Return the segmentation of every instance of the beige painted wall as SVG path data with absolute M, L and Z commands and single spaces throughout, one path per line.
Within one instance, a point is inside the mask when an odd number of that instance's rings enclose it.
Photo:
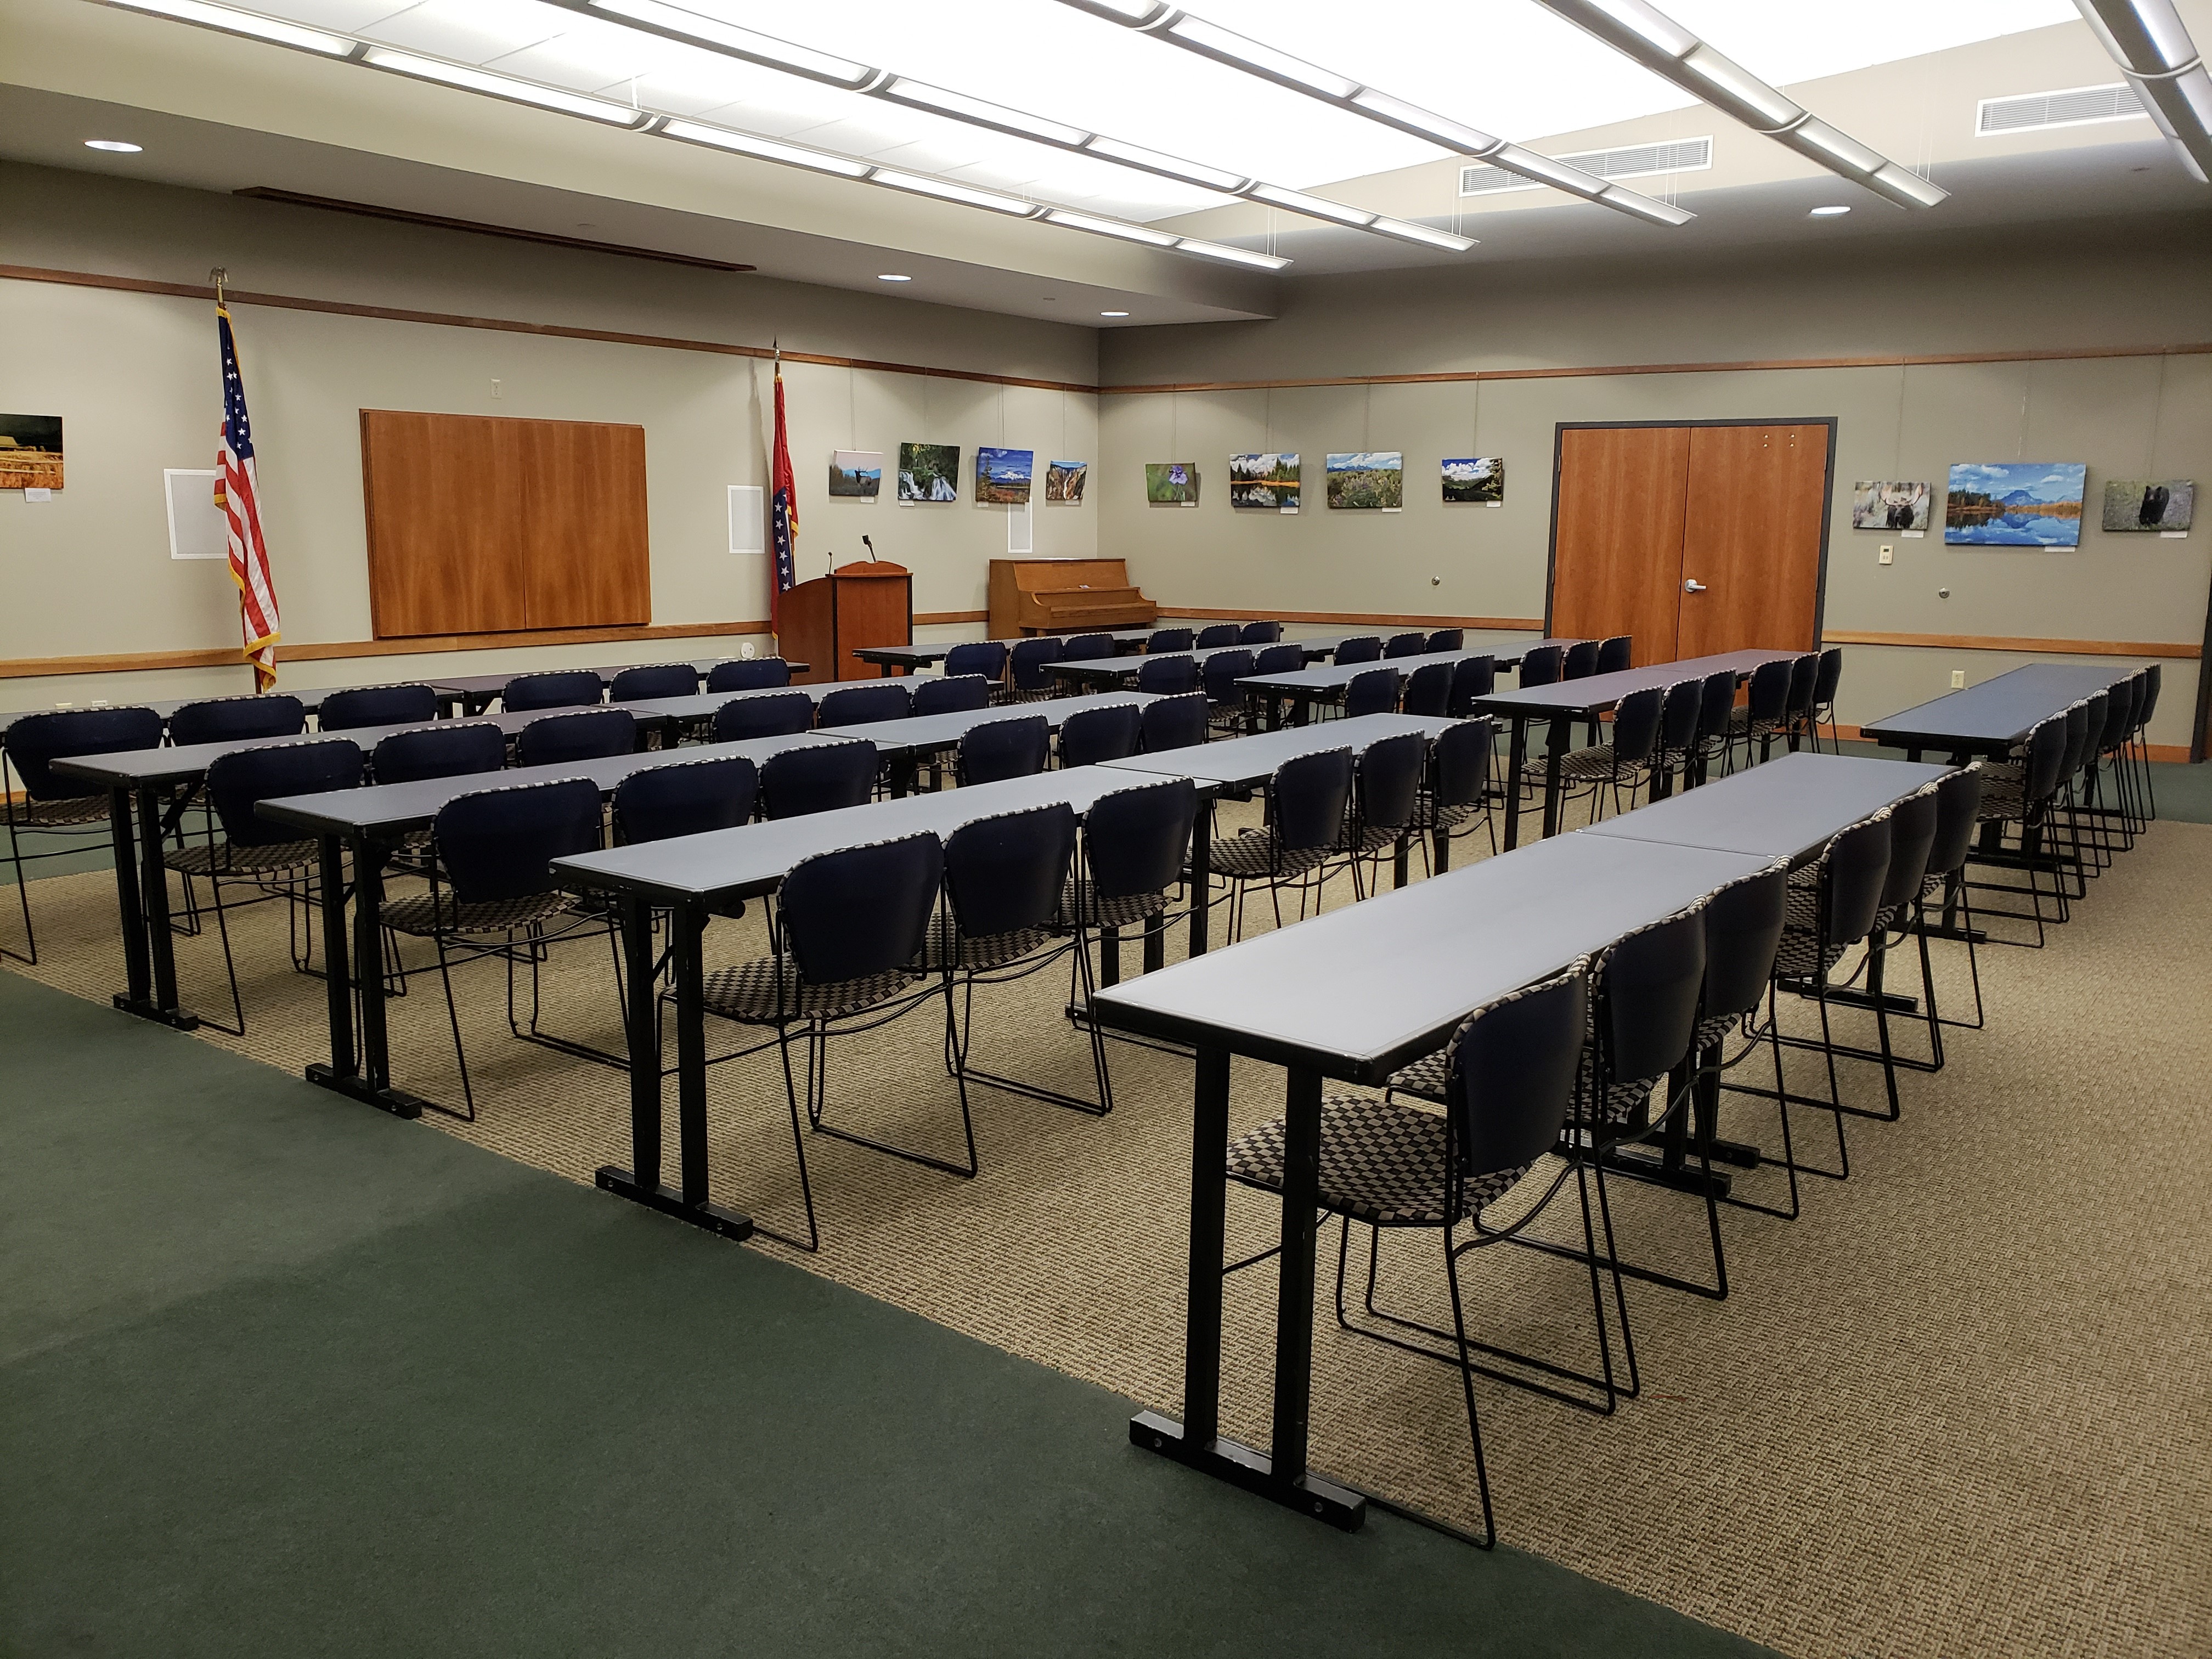
M 728 553 L 726 486 L 764 483 L 772 381 L 765 362 L 702 353 L 240 306 L 234 308 L 257 438 L 264 510 L 288 641 L 344 641 L 370 638 L 357 425 L 362 407 L 641 423 L 647 429 L 653 621 L 660 625 L 757 619 L 767 616 L 767 560 Z M 39 169 L 0 168 L 0 262 L 198 283 L 220 261 L 243 288 L 385 306 L 754 344 L 780 337 L 788 349 L 1088 383 L 1096 376 L 1093 331 L 524 245 Z M 0 659 L 228 647 L 237 639 L 235 596 L 222 563 L 168 557 L 161 470 L 210 465 L 219 416 L 212 310 L 202 301 L 9 281 L 10 349 L 0 363 L 0 407 L 65 417 L 68 486 L 44 505 L 0 491 Z M 981 610 L 988 558 L 1006 550 L 1007 508 L 896 504 L 828 498 L 825 475 L 833 447 L 881 449 L 890 471 L 902 439 L 961 444 L 1035 447 L 1040 458 L 1093 459 L 1096 400 L 1091 395 L 792 363 L 785 374 L 800 505 L 800 576 L 862 554 L 860 534 L 915 571 L 918 611 Z M 580 662 L 733 653 L 737 639 L 301 661 L 284 669 L 284 683 L 306 687 Z M 0 685 L 3 707 L 244 689 L 243 669 L 17 679 Z M 1032 507 L 1036 551 L 1081 555 L 1096 550 L 1096 505 L 1045 507 Z
M 2103 533 L 2094 519 L 2106 477 L 2192 477 L 2212 487 L 2212 355 L 2173 355 L 2007 363 L 1702 373 L 1106 396 L 1102 401 L 1102 551 L 1125 551 L 1146 589 L 1170 604 L 1237 606 L 1259 592 L 1283 610 L 1540 617 L 1545 607 L 1554 428 L 1560 422 L 1837 417 L 1838 433 L 1825 624 L 1848 631 L 2197 642 L 2212 574 L 2212 513 L 2184 540 Z M 2024 244 L 1813 268 L 1796 259 L 1750 276 L 1729 264 L 1648 270 L 1628 278 L 1522 267 L 1459 277 L 1344 278 L 1296 286 L 1279 322 L 1118 332 L 1103 337 L 1102 375 L 1108 385 L 1528 367 L 1759 360 L 2212 341 L 2212 283 L 2203 280 L 2211 242 L 2196 225 L 2165 234 L 2063 237 L 2047 257 Z M 1863 477 L 1944 480 L 1954 460 L 2084 460 L 2092 504 L 2078 552 L 1957 547 L 1850 529 L 1849 486 Z M 1975 684 L 2024 659 L 1995 653 L 1851 647 L 1841 717 L 1855 724 L 1938 694 L 1958 667 Z M 1368 448 L 1405 452 L 1407 505 L 1401 514 L 1331 512 L 1322 504 L 1324 453 Z M 1296 518 L 1229 508 L 1227 455 L 1269 449 L 1301 453 L 1308 503 Z M 1442 504 L 1437 461 L 1466 454 L 1507 459 L 1506 504 L 1498 509 Z M 1199 508 L 1150 507 L 1142 499 L 1142 463 L 1171 459 L 1198 463 L 1204 486 Z M 2195 664 L 2170 660 L 2154 739 L 2185 744 L 2195 695 Z M 1893 567 L 1875 562 L 1882 541 L 1897 549 Z

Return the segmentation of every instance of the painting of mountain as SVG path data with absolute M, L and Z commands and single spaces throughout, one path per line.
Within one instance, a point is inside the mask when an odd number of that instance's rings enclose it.
M 980 446 L 976 453 L 976 485 L 975 500 L 980 504 L 1026 504 L 1030 499 L 1035 452 Z
M 1403 501 L 1403 452 L 1350 452 L 1327 453 L 1327 504 L 1332 508 L 1401 510 Z
M 1234 508 L 1296 511 L 1300 502 L 1300 456 L 1296 453 L 1239 453 L 1230 458 L 1230 504 Z
M 1443 499 L 1445 503 L 1502 506 L 1504 468 L 1502 458 L 1444 459 L 1441 463 Z
M 1045 497 L 1047 503 L 1079 504 L 1083 501 L 1087 477 L 1088 462 L 1079 460 L 1054 460 L 1049 463 L 1047 471 Z
M 1956 463 L 1950 468 L 1944 538 L 1948 544 L 2067 548 L 2078 547 L 2086 488 L 2085 463 Z

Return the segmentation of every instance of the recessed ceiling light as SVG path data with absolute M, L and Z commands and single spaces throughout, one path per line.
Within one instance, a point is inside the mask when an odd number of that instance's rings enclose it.
M 1118 318 L 1129 316 L 1130 313 L 1125 310 L 1107 310 L 1101 312 L 1100 316 L 1106 318 Z
M 1852 210 L 1849 205 L 1833 204 L 1816 207 L 1811 210 L 1808 216 L 1835 216 L 1847 214 Z
M 878 275 L 878 280 L 890 283 L 905 283 L 914 280 L 909 275 L 890 273 L 883 273 Z
M 86 141 L 86 147 L 98 150 L 121 153 L 137 153 L 143 151 L 143 146 L 134 143 L 119 140 L 95 139 Z

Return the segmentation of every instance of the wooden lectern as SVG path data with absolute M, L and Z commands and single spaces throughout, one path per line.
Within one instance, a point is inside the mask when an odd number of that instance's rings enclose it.
M 869 678 L 878 671 L 849 653 L 857 647 L 912 643 L 911 572 L 885 561 L 860 561 L 834 569 L 827 575 L 796 585 L 781 596 L 778 613 L 778 643 L 782 656 L 810 664 L 807 672 L 793 674 L 794 681 L 807 683 Z

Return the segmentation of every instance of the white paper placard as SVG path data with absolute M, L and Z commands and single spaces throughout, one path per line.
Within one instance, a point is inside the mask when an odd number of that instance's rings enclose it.
M 1903 538 L 1924 538 L 1925 532 L 1919 530 L 1908 529 L 1899 532 Z
M 216 560 L 227 558 L 227 520 L 214 503 L 215 469 L 168 469 L 163 474 L 167 513 L 170 557 L 173 560 Z
M 23 498 L 27 502 L 40 503 L 52 501 L 52 491 L 50 487 L 25 486 L 23 489 Z
M 765 504 L 763 486 L 732 486 L 727 488 L 730 551 L 732 555 L 761 554 L 765 552 Z
M 2171 530 L 2160 532 L 2161 539 L 2185 539 L 2189 532 L 2185 531 Z
M 1027 503 L 1008 506 L 1006 512 L 1007 551 L 1010 555 L 1028 555 L 1033 551 L 1033 536 L 1030 504 Z

